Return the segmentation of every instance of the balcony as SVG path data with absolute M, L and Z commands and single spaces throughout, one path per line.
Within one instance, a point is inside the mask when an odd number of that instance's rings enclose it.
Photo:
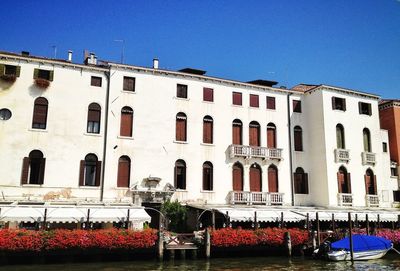
M 377 195 L 366 195 L 366 206 L 369 207 L 379 207 L 379 196 Z
M 282 149 L 253 146 L 235 145 L 231 145 L 229 146 L 230 154 L 230 158 L 241 157 L 243 157 L 247 159 L 249 158 L 253 158 L 272 159 L 281 160 L 282 158 Z
M 352 206 L 353 204 L 353 198 L 352 194 L 346 193 L 338 193 L 338 205 L 341 206 Z
M 376 154 L 371 152 L 362 152 L 362 161 L 363 165 L 375 165 L 376 161 Z
M 230 202 L 230 204 L 236 204 L 259 205 L 269 205 L 267 206 L 276 205 L 283 205 L 283 199 L 284 193 L 268 192 L 257 192 L 237 191 L 231 191 L 229 196 Z
M 335 162 L 337 163 L 341 163 L 343 162 L 348 163 L 350 160 L 350 154 L 349 150 L 343 149 L 335 149 Z

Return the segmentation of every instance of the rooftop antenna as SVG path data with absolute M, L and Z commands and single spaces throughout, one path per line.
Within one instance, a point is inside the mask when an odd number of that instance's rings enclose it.
M 53 48 L 54 52 L 54 59 L 58 58 L 57 57 L 57 46 L 55 45 L 50 46 Z
M 125 40 L 123 39 L 115 39 L 114 42 L 120 42 L 122 43 L 121 54 L 121 61 L 120 61 L 122 65 L 124 62 L 124 54 Z

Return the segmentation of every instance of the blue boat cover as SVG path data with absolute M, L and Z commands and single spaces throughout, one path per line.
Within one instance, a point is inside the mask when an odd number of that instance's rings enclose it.
M 384 238 L 380 237 L 365 235 L 353 235 L 353 251 L 356 252 L 375 250 L 381 250 L 388 249 L 392 247 L 392 243 L 391 241 Z M 331 246 L 333 250 L 340 250 L 344 249 L 345 250 L 350 251 L 350 241 L 349 237 L 347 237 L 343 239 L 332 243 Z

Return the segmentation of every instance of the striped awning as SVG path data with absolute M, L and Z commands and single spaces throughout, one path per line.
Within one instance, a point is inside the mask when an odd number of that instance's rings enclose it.
M 297 222 L 302 220 L 306 220 L 304 216 L 293 212 L 289 210 L 262 209 L 260 208 L 241 208 L 233 207 L 231 208 L 217 208 L 216 210 L 221 213 L 229 216 L 230 221 L 239 222 L 248 222 L 255 221 L 256 217 L 258 222 L 279 222 L 283 219 L 284 222 Z

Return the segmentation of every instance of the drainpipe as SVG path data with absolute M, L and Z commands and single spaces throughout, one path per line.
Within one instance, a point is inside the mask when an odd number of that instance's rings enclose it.
M 293 93 L 288 93 L 287 98 L 287 111 L 288 127 L 288 131 L 289 151 L 289 160 L 290 174 L 291 194 L 291 203 L 293 207 L 295 205 L 294 190 L 293 171 L 293 167 L 292 148 L 292 140 L 291 127 L 290 108 L 290 97 L 292 94 Z
M 110 90 L 111 70 L 111 66 L 109 66 L 109 70 L 105 72 L 104 72 L 107 82 L 106 96 L 105 105 L 105 118 L 104 131 L 103 152 L 103 156 L 102 161 L 103 161 L 101 173 L 100 188 L 100 202 L 104 201 L 103 200 L 104 194 L 104 183 L 105 175 L 107 147 L 108 124 L 109 110 L 109 102 Z

